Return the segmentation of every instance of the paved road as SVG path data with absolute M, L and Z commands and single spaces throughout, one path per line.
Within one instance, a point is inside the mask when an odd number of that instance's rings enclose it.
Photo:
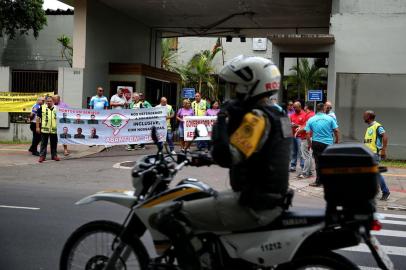
M 129 170 L 112 168 L 114 164 L 139 158 L 124 152 L 117 155 L 112 152 L 104 152 L 93 157 L 55 162 L 47 162 L 43 164 L 28 165 L 0 168 L 0 242 L 0 270 L 57 270 L 59 257 L 64 242 L 72 231 L 82 224 L 95 219 L 107 219 L 119 222 L 123 220 L 127 212 L 124 208 L 105 203 L 100 203 L 79 207 L 72 205 L 76 201 L 85 196 L 104 189 L 114 188 L 119 189 L 131 189 Z M 391 212 L 394 216 L 388 215 L 383 231 L 378 233 L 378 238 L 389 252 L 398 270 L 403 268 L 406 263 L 406 216 L 401 212 Z M 179 179 L 186 176 L 202 178 L 201 174 L 212 185 L 218 189 L 228 188 L 227 172 L 219 167 L 212 167 L 199 169 L 187 168 L 179 174 Z M 362 267 L 375 267 L 372 259 L 362 245 L 354 250 L 342 252 Z M 323 202 L 319 199 L 297 195 L 294 204 L 298 208 L 310 207 L 317 208 L 323 206 Z

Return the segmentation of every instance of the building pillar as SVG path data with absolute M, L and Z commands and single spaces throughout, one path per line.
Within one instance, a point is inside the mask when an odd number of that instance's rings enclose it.
M 87 13 L 87 0 L 82 0 L 80 1 L 75 1 L 74 21 L 73 42 L 73 68 L 85 68 L 86 44 L 86 35 Z
M 0 92 L 9 92 L 11 88 L 11 77 L 10 68 L 8 67 L 0 67 Z M 9 128 L 9 113 L 5 112 L 1 112 L 3 113 L 0 113 L 0 128 Z

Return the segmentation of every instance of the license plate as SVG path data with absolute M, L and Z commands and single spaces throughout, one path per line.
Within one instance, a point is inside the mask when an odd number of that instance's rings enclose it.
M 383 249 L 383 248 L 379 242 L 374 236 L 370 236 L 370 240 L 371 246 L 376 252 L 381 261 L 385 266 L 387 270 L 394 270 L 394 266 L 393 263 L 386 253 Z

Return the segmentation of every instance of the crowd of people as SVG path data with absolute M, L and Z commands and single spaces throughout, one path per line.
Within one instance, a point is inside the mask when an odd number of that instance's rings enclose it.
M 315 181 L 309 185 L 315 187 L 320 187 L 322 184 L 320 180 L 319 159 L 323 151 L 330 145 L 340 143 L 340 135 L 337 117 L 332 109 L 332 103 L 329 101 L 317 104 L 315 113 L 313 102 L 307 102 L 303 110 L 300 101 L 293 102 L 289 100 L 286 110 L 291 122 L 293 138 L 293 142 L 291 154 L 290 172 L 295 172 L 299 171 L 297 178 L 301 179 L 308 178 L 313 176 L 313 158 L 314 160 L 316 175 Z M 388 137 L 382 125 L 375 121 L 375 113 L 369 110 L 364 113 L 363 120 L 368 126 L 365 134 L 364 143 L 375 155 L 377 162 L 386 157 L 386 153 Z M 387 200 L 390 194 L 389 190 L 382 175 L 380 175 L 379 182 L 382 194 L 381 200 Z M 296 167 L 299 161 L 299 168 Z
M 60 96 L 56 95 L 50 97 L 39 97 L 36 103 L 32 108 L 30 116 L 30 128 L 32 132 L 32 143 L 29 149 L 32 155 L 39 156 L 39 162 L 42 163 L 46 158 L 46 151 L 48 140 L 50 141 L 51 149 L 51 158 L 56 161 L 60 160 L 56 152 L 56 147 L 58 139 L 56 133 L 56 113 L 59 108 L 66 108 L 70 107 L 66 103 L 62 102 Z M 167 136 L 166 141 L 171 152 L 175 154 L 174 137 L 180 138 L 181 151 L 189 151 L 191 144 L 190 140 L 185 142 L 183 124 L 185 116 L 214 116 L 219 112 L 220 102 L 216 101 L 211 103 L 201 97 L 201 93 L 196 93 L 193 103 L 188 99 L 184 99 L 179 109 L 176 112 L 173 105 L 168 104 L 167 97 L 161 97 L 160 102 L 156 107 L 167 107 Z M 88 105 L 89 109 L 98 110 L 110 110 L 152 108 L 152 104 L 145 99 L 143 93 L 136 92 L 132 94 L 130 101 L 125 97 L 121 89 L 118 89 L 116 94 L 109 99 L 104 94 L 104 89 L 97 86 L 96 93 L 90 100 Z M 145 144 L 131 144 L 125 148 L 129 151 L 137 149 L 145 149 Z M 209 149 L 210 143 L 206 141 L 198 142 L 199 150 Z M 59 138 L 71 138 L 72 136 L 66 128 L 64 128 L 64 133 L 60 134 Z M 84 139 L 81 128 L 77 128 L 77 132 L 74 136 L 75 139 Z M 63 144 L 64 151 L 64 155 L 69 155 L 68 146 Z M 98 138 L 93 127 L 90 138 Z M 68 123 L 69 119 L 64 116 L 59 123 Z M 79 124 L 77 121 L 81 121 L 80 117 L 74 120 Z M 175 135 L 175 126 L 179 127 Z M 87 122 L 93 121 L 97 122 L 97 120 L 92 119 Z M 38 147 L 41 142 L 40 151 L 38 151 Z M 48 117 L 52 114 L 55 119 Z M 45 110 L 45 117 L 42 116 Z
M 297 172 L 297 179 L 311 178 L 315 173 L 315 181 L 309 186 L 317 187 L 321 186 L 319 175 L 319 157 L 326 147 L 340 142 L 340 135 L 338 121 L 330 101 L 320 103 L 314 108 L 313 102 L 307 102 L 303 109 L 300 101 L 289 101 L 285 109 L 291 121 L 293 140 L 289 172 Z M 32 108 L 30 119 L 30 128 L 33 133 L 32 142 L 29 151 L 34 155 L 39 156 L 39 162 L 43 162 L 46 157 L 46 148 L 49 139 L 51 147 L 51 159 L 59 161 L 56 151 L 57 140 L 56 129 L 56 112 L 58 108 L 65 108 L 69 106 L 60 100 L 60 96 L 56 95 L 51 97 L 40 97 Z M 156 107 L 167 107 L 167 136 L 166 141 L 172 154 L 175 154 L 174 137 L 178 138 L 180 143 L 181 151 L 188 152 L 192 142 L 184 139 L 184 117 L 191 116 L 216 116 L 220 110 L 220 101 L 209 102 L 202 98 L 201 94 L 197 92 L 193 101 L 187 98 L 183 99 L 179 109 L 175 110 L 173 105 L 168 104 L 167 97 L 161 97 L 160 102 Z M 144 99 L 144 93 L 133 93 L 130 100 L 125 97 L 121 89 L 108 100 L 102 87 L 97 87 L 96 95 L 92 97 L 88 105 L 90 109 L 99 110 L 113 109 L 111 110 L 128 109 L 152 108 L 151 103 Z M 363 117 L 368 126 L 365 136 L 364 142 L 375 154 L 378 162 L 386 156 L 388 137 L 382 125 L 375 121 L 375 113 L 371 111 L 366 111 Z M 387 200 L 390 194 L 384 179 L 380 176 L 380 185 L 382 192 L 381 200 Z M 197 141 L 197 150 L 209 150 L 211 142 L 207 141 Z M 127 151 L 146 148 L 144 144 L 134 145 L 127 145 Z M 68 146 L 64 144 L 64 155 L 69 155 Z M 81 135 L 80 129 L 74 137 L 77 138 Z M 92 138 L 99 137 L 92 130 Z M 37 148 L 41 142 L 40 152 Z M 61 134 L 61 138 L 68 135 Z

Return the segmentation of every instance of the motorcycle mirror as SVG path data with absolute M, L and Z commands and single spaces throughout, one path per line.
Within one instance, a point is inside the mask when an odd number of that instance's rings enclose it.
M 208 136 L 208 132 L 207 127 L 203 124 L 198 124 L 195 131 L 195 136 L 198 137 L 206 137 Z
M 155 126 L 153 126 L 151 132 L 151 137 L 154 143 L 157 144 L 158 142 L 157 130 Z

